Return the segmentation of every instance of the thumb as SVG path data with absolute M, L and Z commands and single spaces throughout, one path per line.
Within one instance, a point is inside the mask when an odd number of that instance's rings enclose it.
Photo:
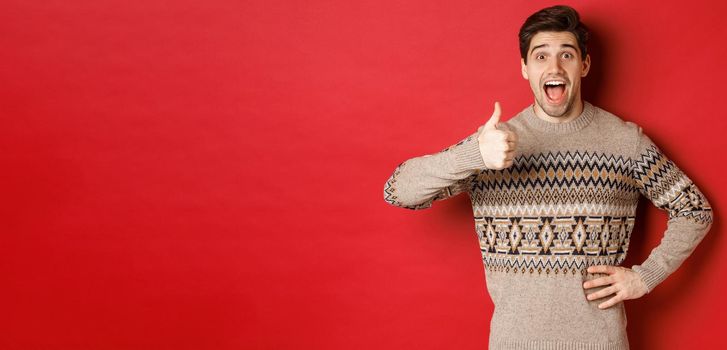
M 495 102 L 494 112 L 493 113 L 489 120 L 485 123 L 485 128 L 490 129 L 496 129 L 500 119 L 501 111 L 500 105 L 499 102 Z

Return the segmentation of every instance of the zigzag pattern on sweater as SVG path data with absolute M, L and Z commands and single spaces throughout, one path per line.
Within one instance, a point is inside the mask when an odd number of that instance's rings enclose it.
M 712 221 L 711 209 L 705 197 L 686 175 L 670 160 L 664 155 L 656 145 L 651 144 L 634 163 L 633 172 L 637 187 L 643 194 L 651 199 L 658 208 L 668 211 L 670 219 L 681 217 L 705 224 Z
M 630 215 L 634 212 L 639 194 L 632 176 L 630 159 L 610 154 L 584 151 L 568 151 L 564 152 L 549 152 L 516 157 L 512 167 L 501 170 L 483 170 L 475 174 L 475 178 L 470 184 L 470 194 L 475 216 L 530 216 L 553 215 L 573 215 L 579 213 L 588 213 L 592 215 Z
M 503 215 L 507 214 L 518 215 L 535 215 L 542 212 L 553 213 L 557 211 L 560 216 L 560 211 L 573 213 L 578 207 L 598 215 L 605 215 L 615 210 L 624 215 L 634 210 L 635 206 L 629 198 L 638 198 L 638 192 L 622 192 L 604 188 L 544 188 L 542 189 L 530 189 L 522 191 L 512 189 L 497 191 L 474 191 L 470 193 L 471 199 L 476 208 L 476 212 L 480 210 L 483 216 L 485 212 L 495 215 Z
M 551 152 L 518 156 L 514 159 L 513 166 L 502 170 L 492 170 L 486 169 L 480 172 L 473 184 L 472 190 L 504 190 L 516 188 L 522 190 L 543 188 L 586 187 L 603 187 L 613 190 L 632 192 L 636 191 L 631 175 L 631 163 L 629 159 L 609 154 L 573 151 L 563 152 Z
M 653 200 L 656 206 L 662 206 L 677 196 L 681 189 L 688 185 L 686 177 L 678 167 L 662 153 L 658 147 L 653 144 L 644 151 L 634 163 L 633 174 L 637 186 L 642 193 Z
M 525 255 L 521 256 L 506 255 L 506 256 L 484 252 L 482 255 L 485 268 L 489 272 L 497 272 L 531 274 L 546 275 L 551 274 L 555 276 L 568 274 L 573 275 L 579 274 L 586 275 L 588 266 L 601 265 L 620 265 L 625 259 L 627 253 L 613 255 L 582 258 L 556 256 L 550 257 L 541 257 L 537 259 Z

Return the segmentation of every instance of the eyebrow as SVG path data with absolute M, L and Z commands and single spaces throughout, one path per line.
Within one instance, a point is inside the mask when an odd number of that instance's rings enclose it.
M 547 47 L 550 45 L 546 43 L 547 44 L 543 44 L 535 46 L 531 51 L 531 53 L 538 49 L 542 47 Z M 569 44 L 562 44 L 561 47 L 566 47 L 571 48 L 577 52 L 579 52 L 577 48 L 573 45 Z

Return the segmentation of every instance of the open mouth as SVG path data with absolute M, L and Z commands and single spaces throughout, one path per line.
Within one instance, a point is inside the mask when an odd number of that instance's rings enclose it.
M 561 104 L 565 100 L 566 92 L 565 94 L 566 86 L 565 81 L 561 80 L 554 79 L 552 80 L 547 80 L 543 86 L 545 93 L 547 99 L 550 104 Z

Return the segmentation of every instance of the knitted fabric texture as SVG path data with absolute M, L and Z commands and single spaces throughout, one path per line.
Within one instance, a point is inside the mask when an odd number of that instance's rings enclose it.
M 597 265 L 619 265 L 626 259 L 639 196 L 644 195 L 657 207 L 668 212 L 668 226 L 660 243 L 642 264 L 630 267 L 644 280 L 649 292 L 676 270 L 693 251 L 711 227 L 713 216 L 710 205 L 701 191 L 647 136 L 639 127 L 583 100 L 584 110 L 577 118 L 565 123 L 551 123 L 538 118 L 534 113 L 532 104 L 505 123 L 517 133 L 519 139 L 512 167 L 500 170 L 487 169 L 481 157 L 476 132 L 437 153 L 408 159 L 397 166 L 384 185 L 384 200 L 397 207 L 415 210 L 428 209 L 435 202 L 467 192 L 472 202 L 475 227 L 483 260 L 487 289 L 495 307 L 490 326 L 489 349 L 589 349 L 618 350 L 629 349 L 626 330 L 627 320 L 623 301 L 603 310 L 597 306 L 614 295 L 590 301 L 585 297 L 609 285 L 583 289 L 583 282 L 607 275 L 587 273 L 587 267 Z

